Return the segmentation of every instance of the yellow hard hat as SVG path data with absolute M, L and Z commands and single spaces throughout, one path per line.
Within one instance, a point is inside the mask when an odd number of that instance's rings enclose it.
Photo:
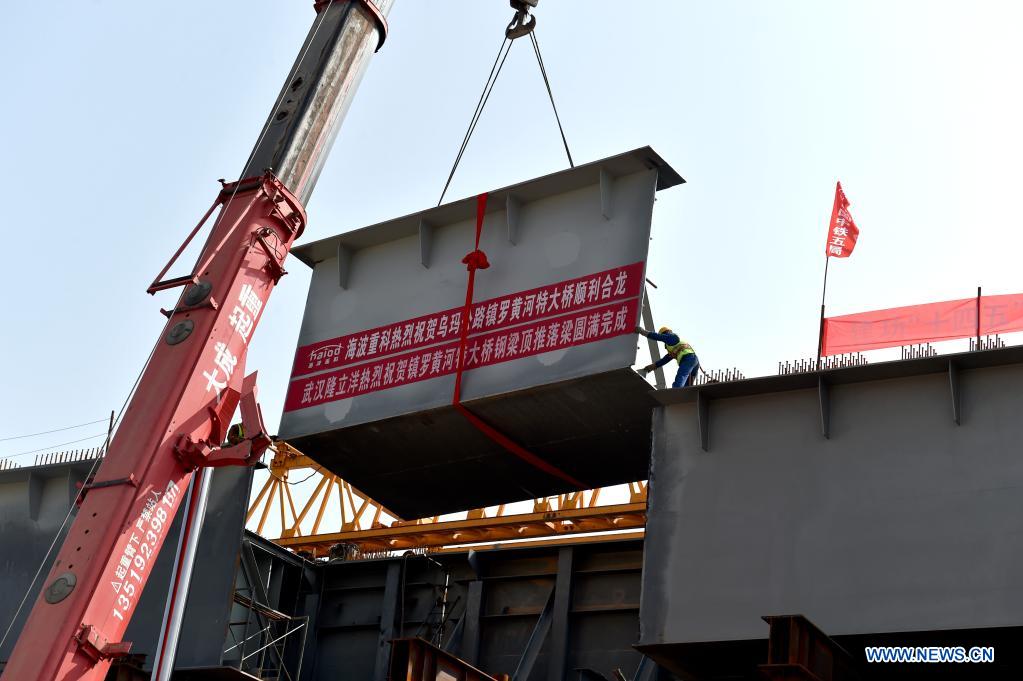
M 658 331 L 658 333 L 663 334 L 671 333 L 672 331 L 669 327 L 663 326 Z

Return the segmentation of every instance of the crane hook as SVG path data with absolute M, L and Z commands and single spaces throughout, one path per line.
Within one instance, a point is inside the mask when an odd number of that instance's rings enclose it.
M 536 25 L 536 20 L 535 16 L 529 14 L 530 8 L 535 8 L 540 0 L 510 0 L 510 4 L 517 12 L 506 29 L 506 37 L 511 40 L 527 35 L 533 31 Z

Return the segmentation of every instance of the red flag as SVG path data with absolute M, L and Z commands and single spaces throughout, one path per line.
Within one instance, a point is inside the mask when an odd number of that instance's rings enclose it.
M 836 191 L 826 247 L 826 257 L 848 257 L 853 251 L 860 233 L 848 209 L 850 204 L 843 191 L 839 181 L 836 186 Z

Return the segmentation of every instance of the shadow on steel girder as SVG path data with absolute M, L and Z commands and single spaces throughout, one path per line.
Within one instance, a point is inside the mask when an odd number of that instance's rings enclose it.
M 573 491 L 569 483 L 522 460 L 479 431 L 451 406 L 289 440 L 292 444 L 330 471 L 336 473 L 403 518 L 412 519 Z M 651 441 L 652 387 L 630 369 L 622 369 L 463 403 L 471 412 L 532 453 L 591 488 L 646 479 Z

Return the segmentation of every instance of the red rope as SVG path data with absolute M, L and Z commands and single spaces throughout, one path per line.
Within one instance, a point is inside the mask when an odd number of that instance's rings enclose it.
M 461 261 L 467 266 L 468 274 L 468 281 L 461 323 L 461 330 L 459 352 L 459 361 L 457 367 L 453 401 L 453 406 L 460 407 L 461 391 L 461 383 L 470 324 L 471 309 L 474 292 L 475 275 L 477 269 L 488 269 L 490 265 L 484 252 L 479 249 L 481 235 L 488 197 L 487 192 L 477 196 L 477 214 L 474 250 L 465 256 Z
M 467 254 L 461 261 L 467 266 L 468 278 L 465 303 L 462 314 L 459 353 L 452 404 L 468 421 L 482 433 L 501 446 L 527 463 L 580 489 L 586 489 L 588 486 L 541 458 L 530 452 L 478 417 L 461 404 L 461 386 L 467 348 L 476 271 L 480 269 L 488 269 L 490 265 L 486 255 L 479 247 L 488 197 L 487 192 L 477 196 L 477 214 L 474 250 Z

